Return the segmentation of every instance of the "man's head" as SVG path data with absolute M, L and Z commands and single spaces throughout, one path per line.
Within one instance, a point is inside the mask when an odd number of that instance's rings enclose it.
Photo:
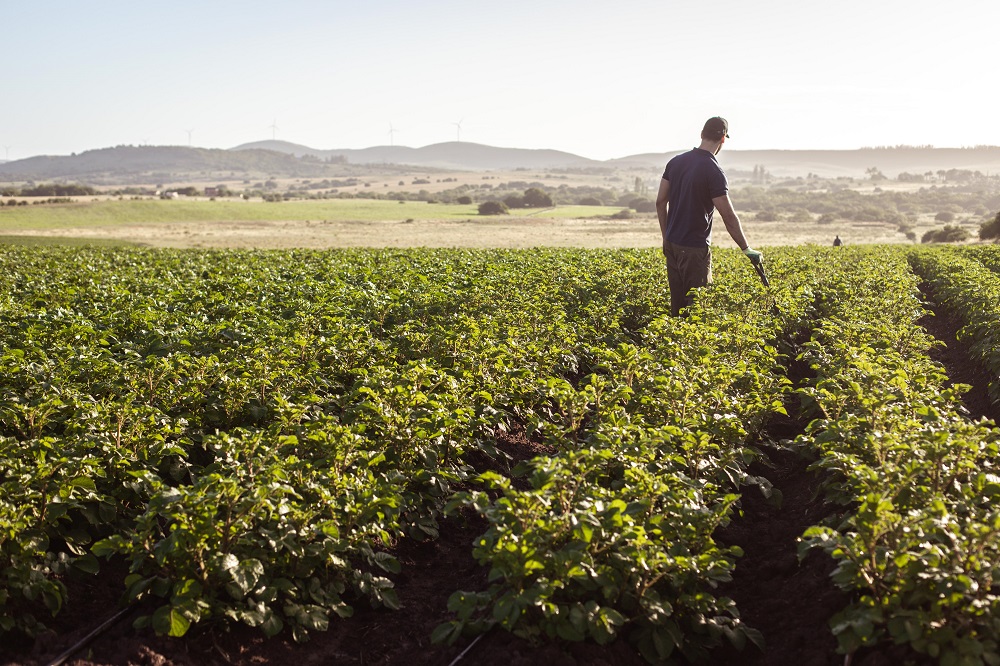
M 708 141 L 719 142 L 724 138 L 729 138 L 728 131 L 728 123 L 723 117 L 712 117 L 706 121 L 701 134 L 701 138 Z

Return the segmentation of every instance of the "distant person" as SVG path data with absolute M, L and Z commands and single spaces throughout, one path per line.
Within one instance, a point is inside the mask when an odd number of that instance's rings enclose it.
M 836 235 L 834 240 L 833 242 L 833 246 L 838 247 L 843 245 L 843 243 L 839 236 L 840 235 Z
M 656 206 L 663 244 L 662 251 L 666 259 L 672 316 L 679 316 L 682 308 L 690 305 L 690 290 L 712 283 L 711 237 L 714 212 L 717 208 L 728 232 L 747 257 L 755 264 L 762 261 L 764 254 L 749 247 L 728 192 L 728 179 L 715 158 L 728 138 L 728 122 L 720 117 L 713 117 L 706 122 L 702 131 L 700 146 L 672 158 L 667 164 L 660 184 Z

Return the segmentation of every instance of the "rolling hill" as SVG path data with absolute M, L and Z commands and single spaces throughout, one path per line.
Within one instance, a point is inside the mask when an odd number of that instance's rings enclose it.
M 120 146 L 88 151 L 68 156 L 39 156 L 0 164 L 0 180 L 76 180 L 107 184 L 132 182 L 138 179 L 161 176 L 168 180 L 200 174 L 216 176 L 227 173 L 243 175 L 278 174 L 293 176 L 307 176 L 324 175 L 326 166 L 314 158 L 298 158 L 282 152 L 263 150 L 251 150 L 238 153 L 227 150 L 168 146 Z
M 973 148 L 913 148 L 907 147 L 864 149 L 835 151 L 831 150 L 724 150 L 717 156 L 723 168 L 750 171 L 759 164 L 778 176 L 804 176 L 811 172 L 824 177 L 864 177 L 867 169 L 874 167 L 893 179 L 903 172 L 918 174 L 942 170 L 961 169 L 993 174 L 1000 173 L 1000 147 L 988 146 Z M 662 166 L 674 153 L 650 153 L 608 161 L 610 165 L 636 168 Z
M 67 156 L 41 156 L 0 163 L 0 182 L 37 181 L 75 181 L 99 186 L 143 182 L 273 177 L 335 177 L 359 175 L 372 168 L 418 168 L 467 171 L 530 169 L 596 169 L 660 170 L 669 158 L 682 150 L 635 155 L 601 162 L 558 150 L 535 150 L 497 147 L 465 142 L 446 142 L 418 148 L 399 146 L 380 146 L 363 149 L 320 150 L 283 141 L 264 141 L 240 145 L 228 150 L 170 146 L 122 146 L 93 150 Z M 725 169 L 751 171 L 759 164 L 776 176 L 804 176 L 810 172 L 825 177 L 864 177 L 866 169 L 875 167 L 892 179 L 902 172 L 921 174 L 958 168 L 992 174 L 1000 173 L 1000 147 L 983 147 L 960 149 L 899 147 L 838 151 L 746 150 L 724 150 L 718 158 Z
M 607 166 L 602 162 L 555 150 L 538 150 L 496 147 L 466 142 L 448 142 L 429 145 L 421 148 L 413 148 L 401 146 L 380 146 L 361 149 L 318 150 L 296 144 L 279 141 L 261 141 L 234 147 L 234 151 L 262 149 L 291 154 L 298 157 L 313 156 L 320 159 L 341 158 L 352 164 L 398 164 L 456 170 L 490 170 L 523 168 L 536 169 L 579 168 Z

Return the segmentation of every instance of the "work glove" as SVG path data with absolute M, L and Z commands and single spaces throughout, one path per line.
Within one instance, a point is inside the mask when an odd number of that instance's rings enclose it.
M 763 253 L 759 251 L 755 250 L 748 246 L 743 252 L 748 257 L 752 264 L 756 265 L 763 262 Z

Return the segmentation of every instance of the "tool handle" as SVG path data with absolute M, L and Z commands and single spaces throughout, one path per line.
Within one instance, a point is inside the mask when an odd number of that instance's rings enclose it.
M 766 274 L 762 261 L 758 261 L 756 262 L 752 262 L 762 282 L 765 287 L 769 287 L 770 285 L 769 281 Z

